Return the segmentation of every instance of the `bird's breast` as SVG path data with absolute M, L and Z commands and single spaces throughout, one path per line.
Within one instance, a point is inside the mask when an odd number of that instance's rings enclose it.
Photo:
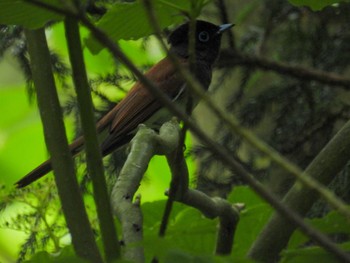
M 157 130 L 159 130 L 160 126 L 166 122 L 171 120 L 172 117 L 175 116 L 165 105 L 164 107 L 162 107 L 151 116 L 144 124 L 148 127 Z M 174 97 L 173 101 L 182 111 L 186 111 L 187 107 L 188 102 L 189 104 L 189 99 L 188 95 L 186 91 L 186 86 L 185 83 L 181 89 L 180 89 L 178 94 Z M 198 103 L 198 99 L 196 98 L 191 98 L 192 110 Z

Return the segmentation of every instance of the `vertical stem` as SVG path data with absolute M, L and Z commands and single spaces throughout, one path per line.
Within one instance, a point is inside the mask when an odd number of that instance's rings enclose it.
M 75 175 L 74 163 L 69 150 L 63 121 L 63 117 L 58 98 L 51 67 L 50 55 L 46 40 L 44 28 L 34 30 L 26 30 L 25 33 L 27 40 L 29 53 L 31 61 L 31 68 L 35 85 L 40 113 L 44 128 L 45 142 L 50 153 L 57 187 L 66 221 L 72 237 L 72 242 L 77 255 L 91 262 L 103 262 L 95 242 L 93 233 L 91 229 L 82 198 Z
M 308 166 L 304 172 L 316 179 L 322 184 L 327 185 L 331 182 L 336 174 L 338 174 L 348 161 L 350 156 L 350 142 L 349 138 L 350 132 L 350 120 L 342 128 L 322 150 Z M 290 222 L 284 217 L 277 213 L 274 213 L 250 249 L 249 254 L 253 259 L 267 262 L 278 258 L 282 250 L 286 247 L 291 236 L 296 229 L 296 225 Z M 302 217 L 304 217 L 314 203 L 320 196 L 315 190 L 311 191 L 308 187 L 301 185 L 297 181 L 284 197 L 282 201 L 284 205 L 292 209 Z M 343 262 L 350 262 L 350 257 L 348 254 L 348 259 Z
M 106 259 L 110 262 L 120 257 L 120 248 L 112 215 L 103 167 L 102 156 L 98 140 L 94 116 L 93 105 L 88 82 L 82 50 L 78 23 L 75 18 L 67 17 L 65 21 L 65 29 L 70 61 L 72 66 L 73 78 L 77 95 L 78 104 L 85 140 L 88 170 L 92 180 L 94 193 L 94 198 L 97 210 L 100 228 Z
M 221 22 L 224 24 L 230 23 L 229 17 L 227 11 L 228 10 L 224 0 L 217 0 L 216 4 L 219 10 L 219 14 L 221 18 Z M 233 50 L 237 49 L 236 48 L 234 40 L 234 36 L 232 30 L 228 30 L 227 35 L 228 33 L 228 41 L 229 47 Z

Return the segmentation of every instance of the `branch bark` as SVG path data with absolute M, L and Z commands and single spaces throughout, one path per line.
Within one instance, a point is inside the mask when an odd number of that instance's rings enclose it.
M 271 60 L 261 57 L 255 57 L 246 55 L 242 53 L 231 50 L 221 50 L 221 54 L 216 66 L 219 68 L 229 68 L 237 66 L 245 66 L 264 70 L 273 71 L 279 74 L 286 75 L 296 78 L 304 80 L 315 81 L 325 84 L 342 87 L 346 89 L 350 89 L 350 78 L 345 77 L 335 73 L 331 73 L 320 70 L 300 66 L 296 66 L 288 64 L 283 62 L 279 62 Z
M 139 205 L 139 198 L 133 203 L 134 195 L 138 188 L 144 174 L 152 157 L 156 154 L 165 154 L 174 149 L 178 142 L 178 138 L 179 130 L 177 122 L 172 121 L 163 124 L 158 135 L 152 130 L 147 128 L 141 124 L 137 133 L 130 143 L 130 152 L 117 180 L 113 188 L 111 196 L 114 214 L 118 217 L 122 225 L 123 241 L 126 246 L 124 255 L 125 259 L 135 262 L 144 262 L 144 255 L 142 246 L 133 245 L 131 247 L 130 244 L 134 244 L 143 240 L 142 225 L 142 214 Z
M 65 20 L 65 29 L 70 61 L 72 66 L 73 79 L 78 101 L 79 109 L 85 141 L 87 161 L 87 168 L 93 184 L 94 196 L 103 244 L 106 259 L 109 263 L 120 257 L 120 247 L 114 222 L 111 211 L 111 209 L 104 172 L 102 160 L 102 155 L 100 149 L 94 116 L 93 104 L 90 92 L 81 43 L 78 22 L 75 18 L 67 17 Z
M 51 59 L 45 36 L 45 32 L 43 28 L 35 30 L 25 30 L 31 63 L 31 68 L 34 82 L 37 93 L 38 104 L 43 125 L 46 144 L 51 156 L 52 164 L 56 183 L 66 221 L 72 237 L 72 242 L 77 255 L 91 262 L 103 262 L 95 241 L 94 237 L 85 209 L 83 201 L 75 175 L 74 163 L 69 150 L 63 121 L 63 117 L 57 94 L 51 67 Z
M 216 2 L 215 3 L 218 9 L 222 24 L 226 24 L 231 23 L 230 20 L 226 3 L 225 4 L 225 0 L 216 0 Z M 231 50 L 236 50 L 235 39 L 235 37 L 232 31 L 230 30 L 224 33 L 228 35 L 228 44 Z
M 158 136 L 153 130 L 141 126 L 131 143 L 131 150 L 114 187 L 112 193 L 112 202 L 114 211 L 121 222 L 123 230 L 123 241 L 127 245 L 126 249 L 125 258 L 129 260 L 133 260 L 137 262 L 143 262 L 144 259 L 142 247 L 132 246 L 128 244 L 142 241 L 142 215 L 139 206 L 139 198 L 135 205 L 132 201 L 134 195 L 147 168 L 150 159 L 156 154 L 167 155 L 168 162 L 171 169 L 172 175 L 178 185 L 178 190 L 174 196 L 174 200 L 191 206 L 201 211 L 206 217 L 211 219 L 219 217 L 220 224 L 217 241 L 216 254 L 231 254 L 234 234 L 239 217 L 239 213 L 237 209 L 224 199 L 218 198 L 212 198 L 199 191 L 188 188 L 188 172 L 186 163 L 182 153 L 179 159 L 177 152 L 177 147 L 179 140 L 179 128 L 176 122 L 167 122 L 161 128 Z
M 216 254 L 223 255 L 228 255 L 231 253 L 232 249 L 235 231 L 239 220 L 239 209 L 222 198 L 214 197 L 213 198 L 198 190 L 188 188 L 188 170 L 182 151 L 179 153 L 179 148 L 172 153 L 167 155 L 168 164 L 171 170 L 172 178 L 172 185 L 177 183 L 176 192 L 172 194 L 175 201 L 177 201 L 195 208 L 202 212 L 203 215 L 210 219 L 219 218 L 219 228 L 217 236 L 216 249 Z M 169 190 L 172 191 L 173 187 Z
M 310 164 L 304 172 L 315 178 L 321 183 L 325 185 L 329 184 L 337 173 L 339 173 L 346 164 L 350 158 L 350 120 L 344 126 L 324 148 L 321 152 Z M 286 246 L 290 237 L 296 228 L 296 226 L 278 214 L 275 213 L 264 228 L 248 253 L 253 259 L 261 261 L 270 262 L 278 258 L 279 254 Z M 305 216 L 313 204 L 319 197 L 316 191 L 311 191 L 297 182 L 289 191 L 283 199 L 283 204 L 297 212 L 302 216 Z

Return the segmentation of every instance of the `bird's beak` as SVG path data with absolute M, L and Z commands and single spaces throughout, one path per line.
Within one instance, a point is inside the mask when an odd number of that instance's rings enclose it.
M 229 29 L 235 25 L 233 24 L 224 24 L 219 26 L 219 31 L 218 29 L 217 34 L 221 34 L 225 31 Z

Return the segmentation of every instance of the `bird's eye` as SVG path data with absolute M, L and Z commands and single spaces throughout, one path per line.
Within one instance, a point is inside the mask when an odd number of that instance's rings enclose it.
M 209 33 L 206 31 L 201 31 L 198 35 L 198 39 L 202 42 L 206 42 L 208 41 L 210 37 L 209 38 Z

